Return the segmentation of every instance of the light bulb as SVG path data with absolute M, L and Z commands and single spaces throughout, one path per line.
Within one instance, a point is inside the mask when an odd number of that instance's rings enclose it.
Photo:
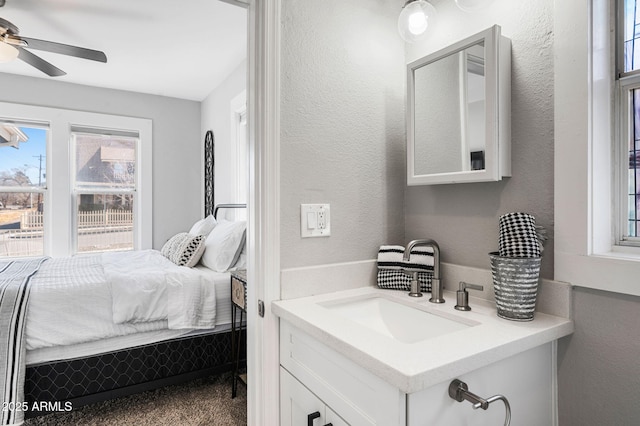
M 493 0 L 455 0 L 456 5 L 462 10 L 466 12 L 474 12 L 479 10 L 493 2 Z
M 398 29 L 401 36 L 406 42 L 413 42 L 425 39 L 429 33 L 428 29 L 433 27 L 436 13 L 435 9 L 430 3 L 425 0 L 409 0 L 402 9 L 398 21 Z
M 4 42 L 0 41 L 0 63 L 10 62 L 18 57 L 19 51 L 15 47 L 8 44 Z
M 412 34 L 417 35 L 421 34 L 425 32 L 428 26 L 428 17 L 421 12 L 415 12 L 409 16 L 408 21 L 408 29 Z

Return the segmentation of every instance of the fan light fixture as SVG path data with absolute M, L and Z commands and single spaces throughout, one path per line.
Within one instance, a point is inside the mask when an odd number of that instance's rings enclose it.
M 0 41 L 0 63 L 4 63 L 9 62 L 14 60 L 18 57 L 19 51 L 15 47 L 8 44 L 4 42 Z
M 434 23 L 436 12 L 435 8 L 426 0 L 408 0 L 405 4 L 400 14 L 398 21 L 398 29 L 401 36 L 405 41 L 411 43 L 417 41 L 424 40 L 428 34 L 428 29 L 432 27 Z
M 107 58 L 104 52 L 75 46 L 21 36 L 18 27 L 3 18 L 0 18 L 0 62 L 7 62 L 17 58 L 52 77 L 64 76 L 66 73 L 40 57 L 31 52 L 31 49 L 36 50 L 40 50 L 106 63 Z

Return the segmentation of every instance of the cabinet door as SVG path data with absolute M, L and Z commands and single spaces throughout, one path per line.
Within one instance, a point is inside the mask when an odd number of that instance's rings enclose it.
M 348 423 L 347 423 L 328 407 L 325 408 L 327 426 L 328 425 L 337 426 L 349 426 Z
M 308 425 L 317 426 L 323 426 L 327 424 L 325 413 L 325 404 L 284 369 L 280 367 L 281 401 L 281 426 L 304 426 Z M 334 423 L 333 426 L 343 425 L 346 423 Z
M 281 321 L 280 348 L 280 363 L 295 378 L 349 424 L 361 426 L 394 426 L 406 424 L 406 397 L 399 389 L 388 383 L 307 334 L 296 328 L 286 321 Z

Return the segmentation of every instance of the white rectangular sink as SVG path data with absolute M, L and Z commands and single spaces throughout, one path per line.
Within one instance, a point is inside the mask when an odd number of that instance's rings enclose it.
M 473 325 L 434 314 L 418 308 L 393 301 L 383 297 L 371 297 L 362 299 L 321 303 L 322 306 L 339 316 L 359 324 L 381 334 L 403 343 L 415 343 L 465 329 Z

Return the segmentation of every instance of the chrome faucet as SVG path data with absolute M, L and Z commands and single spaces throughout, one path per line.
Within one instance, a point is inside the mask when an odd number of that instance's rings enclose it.
M 431 291 L 432 297 L 428 300 L 433 303 L 444 303 L 445 301 L 442 296 L 443 288 L 440 278 L 440 253 L 439 246 L 436 241 L 429 239 L 418 239 L 410 242 L 405 249 L 403 256 L 403 261 L 408 262 L 410 259 L 411 250 L 417 246 L 425 246 L 433 248 L 434 265 L 433 268 L 432 289 Z M 420 285 L 418 281 L 418 273 L 414 271 L 409 295 L 413 297 L 421 297 Z

